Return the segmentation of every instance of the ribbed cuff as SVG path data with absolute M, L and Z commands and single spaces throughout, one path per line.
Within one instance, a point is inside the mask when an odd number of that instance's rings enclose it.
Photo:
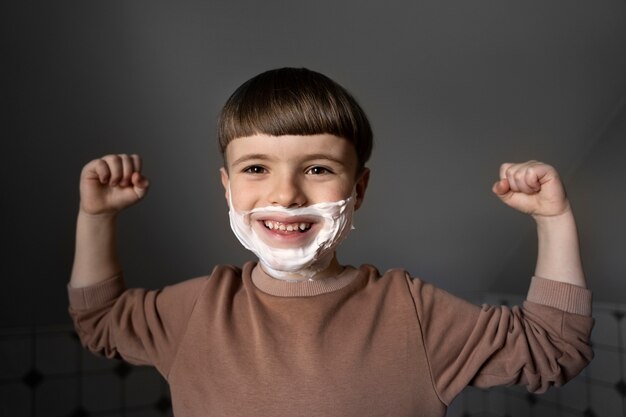
M 97 284 L 91 286 L 80 288 L 73 288 L 68 283 L 68 294 L 70 307 L 78 310 L 90 308 L 104 304 L 120 296 L 125 289 L 125 285 L 122 276 L 116 276 Z
M 591 316 L 592 296 L 592 292 L 585 288 L 570 284 L 534 276 L 531 281 L 531 284 L 527 296 L 527 300 L 535 303 L 553 307 L 566 312 L 586 316 Z

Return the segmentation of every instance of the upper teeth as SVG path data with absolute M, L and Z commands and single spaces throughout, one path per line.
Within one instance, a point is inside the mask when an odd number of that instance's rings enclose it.
M 291 223 L 287 224 L 279 222 L 267 220 L 263 222 L 267 228 L 274 230 L 289 231 L 294 231 L 299 230 L 303 231 L 309 228 L 312 225 L 309 223 Z

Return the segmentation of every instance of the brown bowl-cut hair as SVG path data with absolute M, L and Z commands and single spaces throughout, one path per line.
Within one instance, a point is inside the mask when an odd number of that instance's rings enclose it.
M 343 87 L 325 75 L 305 68 L 280 68 L 261 73 L 242 84 L 228 99 L 221 112 L 218 122 L 218 141 L 223 156 L 227 146 L 234 139 L 263 133 L 270 136 L 330 134 L 347 139 L 355 146 L 360 172 L 371 155 L 373 143 L 373 136 L 370 124 L 364 111 L 351 94 Z

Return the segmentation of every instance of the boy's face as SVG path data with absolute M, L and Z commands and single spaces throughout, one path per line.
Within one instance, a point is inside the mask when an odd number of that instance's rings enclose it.
M 365 170 L 357 175 L 358 162 L 355 148 L 348 140 L 329 134 L 323 134 L 307 136 L 272 136 L 262 134 L 253 136 L 238 138 L 228 144 L 225 155 L 226 167 L 221 169 L 221 177 L 228 202 L 230 189 L 233 207 L 239 211 L 248 211 L 256 208 L 276 205 L 289 208 L 303 207 L 322 202 L 333 202 L 349 198 L 356 189 L 356 198 L 355 209 L 361 205 L 367 185 L 369 170 Z M 279 246 L 295 244 L 316 230 L 316 225 L 297 219 L 282 218 L 270 219 L 252 219 L 252 226 Z

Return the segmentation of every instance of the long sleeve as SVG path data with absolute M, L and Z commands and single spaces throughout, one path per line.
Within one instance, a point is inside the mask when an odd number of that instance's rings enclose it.
M 202 287 L 207 280 L 206 277 L 187 281 L 158 290 L 126 289 L 122 277 L 118 276 L 96 285 L 84 288 L 68 288 L 70 306 L 69 311 L 82 344 L 91 351 L 109 358 L 118 357 L 137 365 L 153 365 L 166 377 L 167 377 L 181 339 L 185 332 L 188 321 Z
M 500 306 L 477 306 L 460 299 L 417 279 L 411 279 L 409 283 L 414 300 L 434 386 L 442 401 L 447 404 L 468 384 L 484 388 L 497 385 L 523 384 L 532 392 L 542 392 L 552 385 L 561 385 L 575 376 L 589 363 L 593 356 L 589 341 L 593 320 L 590 316 L 591 293 L 583 288 L 534 277 L 527 299 L 523 305 L 511 308 Z

